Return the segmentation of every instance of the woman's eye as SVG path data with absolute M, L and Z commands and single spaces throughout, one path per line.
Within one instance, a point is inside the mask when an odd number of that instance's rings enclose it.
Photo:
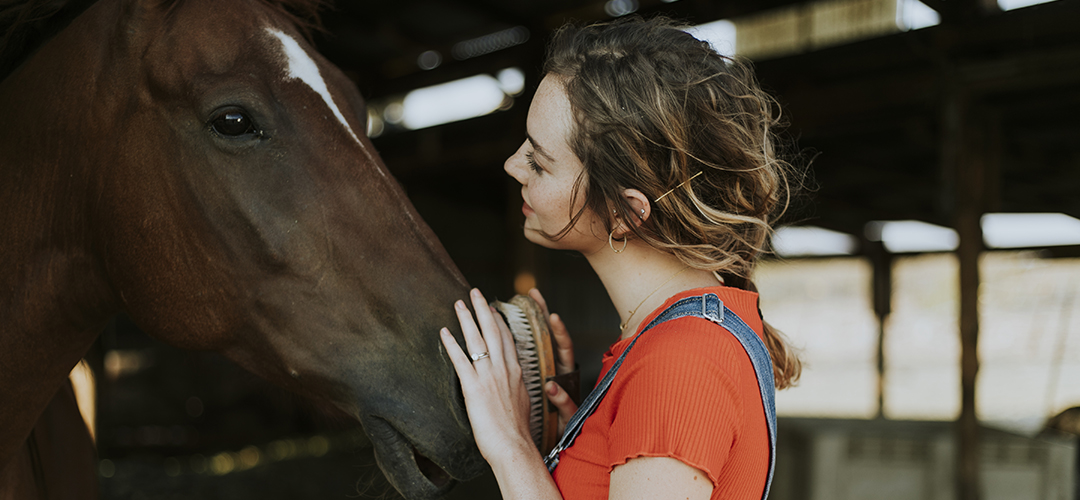
M 235 137 L 257 133 L 253 122 L 248 115 L 239 110 L 230 110 L 219 114 L 211 120 L 210 125 L 214 132 L 227 137 Z
M 529 166 L 534 172 L 538 174 L 543 172 L 542 168 L 537 164 L 535 160 L 532 152 L 530 152 L 525 154 L 526 159 Z

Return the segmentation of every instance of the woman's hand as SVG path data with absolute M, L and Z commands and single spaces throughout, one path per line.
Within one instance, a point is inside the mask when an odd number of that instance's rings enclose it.
M 530 450 L 538 456 L 530 435 L 528 419 L 530 404 L 517 357 L 512 334 L 499 315 L 494 313 L 481 293 L 474 288 L 469 295 L 476 314 L 476 321 L 463 301 L 457 301 L 455 308 L 470 355 L 464 353 L 446 327 L 441 330 L 441 339 L 460 380 L 470 422 L 479 450 L 489 463 L 505 460 L 513 460 L 514 455 Z
M 527 293 L 540 307 L 543 313 L 548 319 L 549 325 L 556 344 L 556 373 L 560 375 L 574 371 L 575 367 L 573 345 L 565 325 L 557 314 L 551 314 L 545 300 L 539 291 L 534 288 Z M 547 383 L 544 388 L 548 395 L 548 399 L 557 409 L 559 413 L 559 433 L 561 434 L 566 424 L 577 410 L 578 406 L 566 391 L 556 383 L 552 381 Z

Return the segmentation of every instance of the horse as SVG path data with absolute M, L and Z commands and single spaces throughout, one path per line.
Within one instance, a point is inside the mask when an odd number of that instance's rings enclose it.
M 312 10 L 312 0 L 98 0 L 22 59 L 0 82 L 0 378 L 0 498 L 94 498 L 97 488 L 68 487 L 80 477 L 96 485 L 92 448 L 66 378 L 110 320 L 121 311 L 152 337 L 181 348 L 220 351 L 244 368 L 289 390 L 327 400 L 360 422 L 390 483 L 407 499 L 440 498 L 455 481 L 477 477 L 485 467 L 473 440 L 455 373 L 439 343 L 438 328 L 457 324 L 450 304 L 467 296 L 468 284 L 390 174 L 365 134 L 366 107 L 354 83 L 313 49 L 298 13 Z

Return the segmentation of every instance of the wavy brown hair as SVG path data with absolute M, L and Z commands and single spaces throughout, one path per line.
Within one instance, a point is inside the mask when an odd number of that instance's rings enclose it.
M 626 188 L 638 189 L 653 202 L 651 214 L 645 224 L 625 224 L 635 235 L 653 247 L 671 253 L 691 267 L 721 273 L 727 284 L 753 290 L 751 275 L 758 255 L 764 252 L 773 221 L 787 208 L 794 169 L 777 155 L 773 128 L 779 125 L 779 109 L 772 98 L 759 88 L 751 67 L 741 60 L 721 56 L 706 42 L 698 40 L 668 18 L 631 18 L 586 26 L 568 24 L 557 31 L 550 45 L 544 71 L 561 79 L 575 116 L 568 143 L 585 167 L 572 190 L 572 201 L 581 195 L 586 201 L 554 239 L 564 236 L 587 210 L 630 220 L 637 215 L 621 193 Z M 775 386 L 782 389 L 793 385 L 800 376 L 801 362 L 777 330 L 765 323 L 763 336 L 773 361 Z

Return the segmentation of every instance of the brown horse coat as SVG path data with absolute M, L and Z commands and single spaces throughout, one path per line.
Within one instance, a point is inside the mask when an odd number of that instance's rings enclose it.
M 313 51 L 284 10 L 257 0 L 99 0 L 0 82 L 0 299 L 0 478 L 27 474 L 27 439 L 46 443 L 36 449 L 49 450 L 64 434 L 36 430 L 61 402 L 52 398 L 110 318 L 123 310 L 147 333 L 178 347 L 219 350 L 244 367 L 288 389 L 328 400 L 363 423 L 390 482 L 408 498 L 434 498 L 447 490 L 447 477 L 466 479 L 482 469 L 452 368 L 438 341 L 438 328 L 457 325 L 450 304 L 466 295 L 468 285 L 386 170 L 364 133 L 366 114 L 363 101 L 348 78 Z M 30 490 L 5 480 L 0 497 Z

